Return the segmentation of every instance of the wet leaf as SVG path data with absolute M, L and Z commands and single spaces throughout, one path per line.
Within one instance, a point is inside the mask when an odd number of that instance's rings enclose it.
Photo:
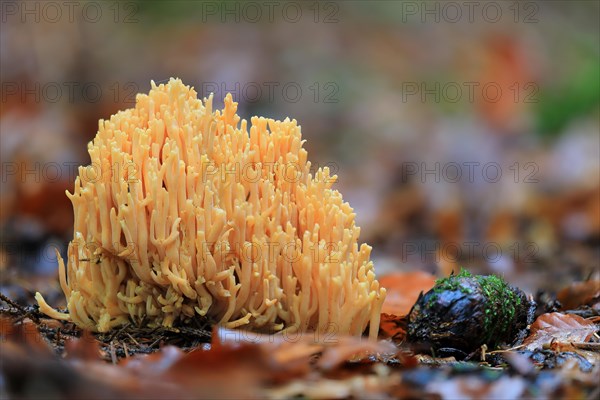
M 549 344 L 553 341 L 564 342 L 585 342 L 589 340 L 594 333 L 598 330 L 598 326 L 592 322 L 575 315 L 558 313 L 549 313 L 541 315 L 531 326 L 530 334 L 524 341 L 525 349 L 533 351 L 537 349 L 541 349 L 545 344 Z

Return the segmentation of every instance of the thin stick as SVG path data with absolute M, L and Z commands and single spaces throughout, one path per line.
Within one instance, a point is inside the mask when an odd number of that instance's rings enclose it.
M 596 351 L 600 350 L 600 343 L 584 343 L 574 342 L 571 342 L 567 343 L 560 343 L 558 344 L 570 345 L 576 348 L 583 350 L 587 350 Z
M 130 333 L 126 332 L 124 333 L 139 347 L 141 346 L 137 340 L 132 336 L 131 335 Z
M 112 340 L 110 343 L 110 351 L 111 359 L 112 363 L 116 365 L 117 363 L 116 351 L 114 346 L 114 342 Z
M 24 319 L 28 317 L 38 326 L 40 322 L 39 316 L 34 315 L 34 310 L 28 310 L 11 299 L 1 293 L 0 294 L 0 300 L 6 302 L 9 306 L 14 308 L 17 310 L 17 314 L 21 314 L 16 317 L 15 322 L 19 322 Z M 10 314 L 10 309 L 8 311 Z
M 487 354 L 492 354 L 508 352 L 516 350 L 526 346 L 526 344 L 522 344 L 508 349 L 498 350 L 487 352 Z
M 23 314 L 27 314 L 27 310 L 22 306 L 15 302 L 11 299 L 4 295 L 5 294 L 0 293 L 0 300 L 4 301 L 5 302 L 11 306 L 17 309 L 23 313 Z

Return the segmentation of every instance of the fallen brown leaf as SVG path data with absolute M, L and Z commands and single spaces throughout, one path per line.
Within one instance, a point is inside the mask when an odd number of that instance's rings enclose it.
M 523 344 L 526 349 L 531 351 L 542 348 L 545 344 L 549 344 L 553 341 L 566 342 L 585 342 L 589 340 L 594 333 L 598 330 L 598 326 L 592 322 L 580 317 L 576 315 L 559 313 L 555 312 L 541 315 L 531 326 L 530 335 L 524 340 Z
M 113 385 L 107 385 L 94 378 L 90 379 L 80 371 L 92 364 L 78 360 L 64 360 L 56 356 L 40 334 L 36 326 L 30 321 L 25 320 L 19 323 L 9 319 L 1 318 L 1 330 L 2 350 L 0 354 L 0 370 L 3 381 L 3 393 L 8 393 L 10 398 L 53 398 L 76 399 L 82 398 L 93 399 L 128 397 L 125 392 L 121 392 Z M 107 365 L 102 361 L 95 361 L 93 365 Z M 115 372 L 113 380 L 120 376 Z
M 403 341 L 406 337 L 407 331 L 408 318 L 405 316 L 400 316 L 388 314 L 381 314 L 380 323 L 380 329 L 379 333 L 380 337 L 385 338 L 391 338 L 394 342 L 398 343 Z
M 0 320 L 0 333 L 3 341 L 11 342 L 22 347 L 25 347 L 33 353 L 40 355 L 49 355 L 53 353 L 48 346 L 44 339 L 40 334 L 37 327 L 33 321 L 28 318 L 26 318 L 16 325 L 11 319 L 2 317 Z
M 334 345 L 325 346 L 322 355 L 317 364 L 320 369 L 329 371 L 338 367 L 347 361 L 362 359 L 372 356 L 377 357 L 382 354 L 392 354 L 397 352 L 396 347 L 390 343 L 382 341 L 378 342 L 369 341 L 365 338 L 347 336 L 338 339 L 340 340 Z
M 100 344 L 89 331 L 85 331 L 81 337 L 65 341 L 65 359 L 76 359 L 89 361 L 100 360 Z
M 564 288 L 557 294 L 557 298 L 562 305 L 562 309 L 567 310 L 575 309 L 583 305 L 590 305 L 594 298 L 600 297 L 600 280 L 591 280 L 583 282 L 576 282 Z
M 315 332 L 309 332 L 293 334 L 280 334 L 272 335 L 260 334 L 239 330 L 230 330 L 223 328 L 217 328 L 213 334 L 213 346 L 224 347 L 235 347 L 245 344 L 253 344 L 261 349 L 269 358 L 273 364 L 272 370 L 296 375 L 308 372 L 313 358 L 317 353 L 321 355 L 317 365 L 320 369 L 329 371 L 338 367 L 347 361 L 352 361 L 382 354 L 392 354 L 398 351 L 392 343 L 383 341 L 375 342 L 371 341 L 366 338 L 332 334 L 326 334 Z
M 400 316 L 407 315 L 418 298 L 420 293 L 428 291 L 434 286 L 436 279 L 433 275 L 420 271 L 414 271 L 412 272 L 400 272 L 382 276 L 379 280 L 381 286 L 385 287 L 387 291 L 386 298 L 382 308 L 382 313 Z

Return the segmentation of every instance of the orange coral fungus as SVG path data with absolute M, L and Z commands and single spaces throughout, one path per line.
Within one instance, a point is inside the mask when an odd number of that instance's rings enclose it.
M 88 146 L 92 165 L 80 168 L 73 194 L 67 193 L 72 202 L 75 216 L 74 237 L 69 246 L 67 264 L 59 259 L 60 283 L 68 301 L 68 314 L 60 313 L 49 307 L 40 294 L 35 294 L 41 310 L 50 316 L 71 320 L 83 328 L 104 332 L 129 322 L 169 326 L 178 321 L 188 322 L 197 315 L 206 316 L 226 327 L 246 327 L 253 330 L 298 332 L 312 330 L 360 335 L 370 322 L 370 337 L 376 337 L 385 291 L 376 280 L 368 244 L 358 245 L 359 228 L 355 224 L 355 213 L 338 191 L 330 189 L 337 176 L 330 176 L 327 168 L 319 169 L 313 177 L 296 120 L 277 121 L 253 116 L 250 127 L 236 114 L 237 104 L 227 94 L 224 110 L 212 112 L 212 95 L 202 103 L 194 90 L 179 80 L 171 79 L 168 84 L 152 85 L 151 93 L 138 95 L 135 108 L 119 112 L 106 121 L 100 120 L 97 136 Z

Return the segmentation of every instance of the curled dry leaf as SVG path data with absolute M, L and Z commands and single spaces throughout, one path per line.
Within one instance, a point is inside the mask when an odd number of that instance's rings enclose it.
M 380 284 L 388 291 L 382 309 L 382 313 L 400 316 L 407 315 L 418 298 L 421 292 L 426 292 L 432 288 L 435 284 L 436 278 L 431 274 L 420 271 L 414 271 L 410 272 L 400 272 L 387 275 L 379 279 Z
M 544 314 L 537 318 L 535 322 L 531 325 L 530 334 L 523 342 L 526 349 L 532 351 L 540 349 L 545 345 L 555 341 L 568 343 L 571 342 L 587 342 L 591 337 L 599 328 L 597 325 L 590 321 L 575 315 L 558 313 L 556 312 Z

